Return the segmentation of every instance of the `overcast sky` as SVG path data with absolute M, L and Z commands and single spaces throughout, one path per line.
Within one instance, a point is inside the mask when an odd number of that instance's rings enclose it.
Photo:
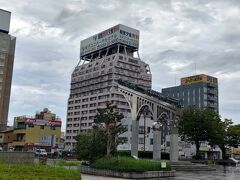
M 65 125 L 67 106 L 67 100 L 69 93 L 71 72 L 78 63 L 80 40 L 120 23 L 140 30 L 140 55 L 142 60 L 150 64 L 153 80 L 153 89 L 160 91 L 165 87 L 179 85 L 180 77 L 194 75 L 196 66 L 196 74 L 203 73 L 217 77 L 219 81 L 219 93 L 220 113 L 223 118 L 231 118 L 236 123 L 240 123 L 240 0 L 191 0 L 174 0 L 170 1 L 164 0 L 118 0 L 46 0 L 36 1 L 28 0 L 0 0 L 0 8 L 7 10 L 12 12 L 11 27 L 11 34 L 17 38 L 11 98 L 8 124 L 12 125 L 14 116 L 25 115 L 33 115 L 38 110 L 47 107 L 63 119 L 63 130 Z

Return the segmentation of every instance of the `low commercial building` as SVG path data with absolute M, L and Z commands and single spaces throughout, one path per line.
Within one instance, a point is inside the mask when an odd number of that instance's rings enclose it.
M 51 147 L 52 148 L 58 148 L 60 144 L 61 136 L 61 125 L 62 123 L 60 119 L 56 117 L 56 114 L 52 113 L 46 108 L 44 110 L 36 114 L 34 117 L 24 116 L 15 117 L 14 122 L 14 134 L 16 135 L 16 139 L 13 143 L 15 150 L 22 151 L 35 150 L 33 149 L 39 148 L 43 148 L 50 152 Z
M 7 151 L 12 147 L 12 143 L 15 139 L 16 135 L 15 137 L 14 130 L 11 128 L 4 131 L 1 131 L 0 134 L 0 147 L 4 150 L 2 151 Z

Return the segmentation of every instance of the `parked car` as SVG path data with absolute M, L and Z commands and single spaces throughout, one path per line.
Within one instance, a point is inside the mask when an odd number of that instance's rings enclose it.
M 238 164 L 240 164 L 240 161 L 232 157 L 228 159 L 230 160 L 237 165 Z
M 9 147 L 8 150 L 8 151 L 13 152 L 14 150 L 14 148 L 13 147 Z
M 38 156 L 47 156 L 47 153 L 45 149 L 38 149 L 35 151 L 35 155 Z

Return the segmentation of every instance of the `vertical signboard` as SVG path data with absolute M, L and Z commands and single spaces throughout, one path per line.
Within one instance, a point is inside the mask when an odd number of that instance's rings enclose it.
M 11 13 L 7 11 L 0 9 L 0 31 L 5 32 L 7 32 L 8 34 L 10 26 L 10 21 Z
M 135 29 L 134 29 L 120 24 L 115 26 L 97 34 L 86 39 L 82 41 L 81 42 L 80 52 L 81 56 L 82 57 L 89 54 L 94 52 L 95 51 L 105 48 L 114 44 L 121 43 L 125 45 L 130 46 L 136 49 L 140 48 L 139 47 L 139 31 Z

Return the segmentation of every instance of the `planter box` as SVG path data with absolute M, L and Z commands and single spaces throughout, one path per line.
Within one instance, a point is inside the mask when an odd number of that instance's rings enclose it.
M 88 174 L 102 176 L 117 177 L 121 178 L 134 179 L 139 179 L 156 178 L 167 177 L 171 177 L 175 176 L 175 172 L 174 170 L 170 171 L 156 171 L 138 172 L 118 172 L 110 170 L 102 169 L 94 169 L 88 166 L 84 166 L 83 165 L 79 166 L 79 168 L 82 174 Z

